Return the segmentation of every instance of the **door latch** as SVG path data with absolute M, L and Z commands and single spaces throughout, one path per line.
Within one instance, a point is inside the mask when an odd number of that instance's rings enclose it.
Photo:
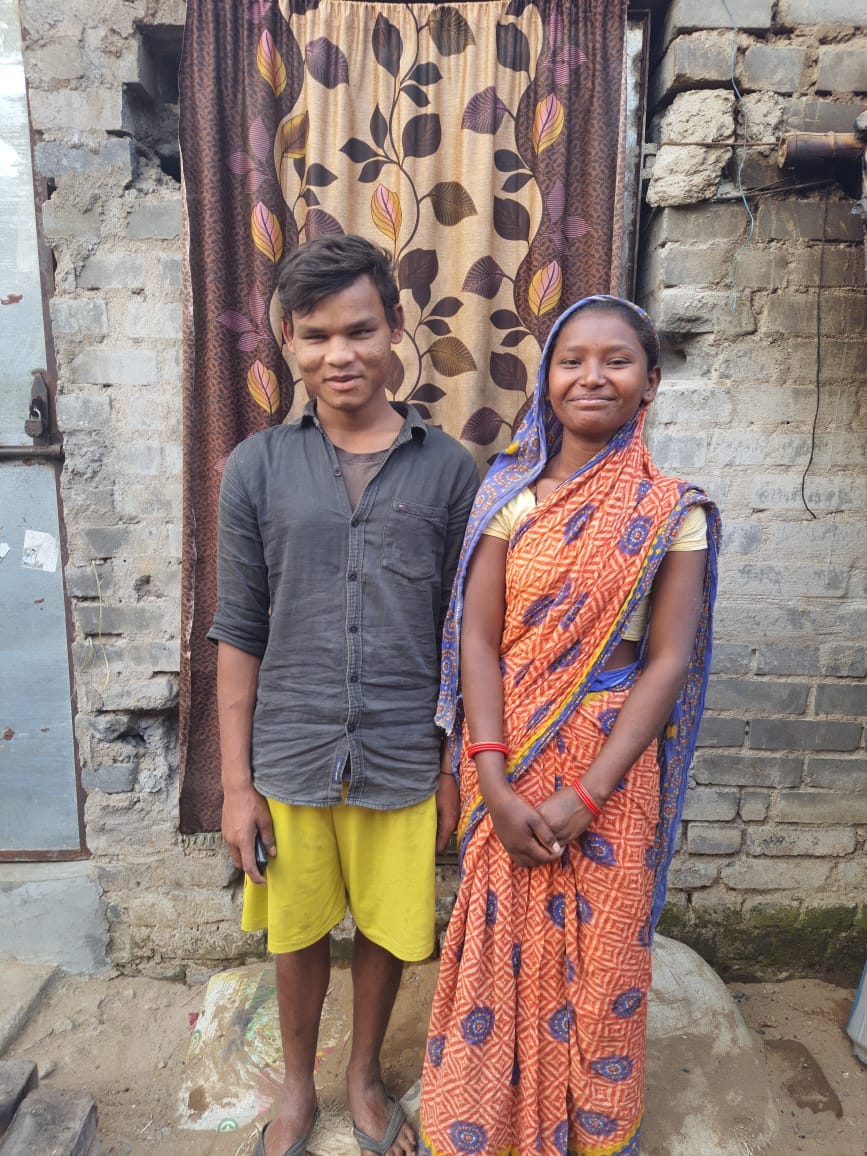
M 50 435 L 50 397 L 48 385 L 42 371 L 34 371 L 30 398 L 29 415 L 24 424 L 25 434 L 34 440 L 36 444 L 48 444 Z

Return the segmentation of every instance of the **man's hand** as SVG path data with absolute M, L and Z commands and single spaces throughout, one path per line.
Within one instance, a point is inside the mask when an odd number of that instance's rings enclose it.
M 493 802 L 488 804 L 495 831 L 514 862 L 522 867 L 533 867 L 553 862 L 561 855 L 562 848 L 546 820 L 538 811 L 508 788 Z
M 592 824 L 594 816 L 583 804 L 574 790 L 569 787 L 564 788 L 551 794 L 538 805 L 537 810 L 560 842 L 564 845 L 575 840 Z
M 250 784 L 242 786 L 236 786 L 224 792 L 221 830 L 235 866 L 244 870 L 253 883 L 262 884 L 266 881 L 255 866 L 254 844 L 257 831 L 261 836 L 269 856 L 274 857 L 277 852 L 270 813 L 265 798 Z
M 460 805 L 458 784 L 450 772 L 441 771 L 438 780 L 436 795 L 437 827 L 436 842 L 436 853 L 442 853 L 445 849 L 451 836 L 456 830 L 459 817 Z

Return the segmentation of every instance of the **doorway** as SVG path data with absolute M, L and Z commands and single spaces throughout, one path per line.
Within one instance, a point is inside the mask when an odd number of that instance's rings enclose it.
M 5 38 L 0 95 L 0 369 L 0 800 L 0 860 L 77 858 L 85 853 L 78 791 L 66 601 L 63 580 L 63 543 L 58 484 L 62 455 L 50 382 L 53 357 L 46 315 L 31 154 L 30 124 L 21 48 L 18 6 L 15 0 L 0 0 L 0 18 Z

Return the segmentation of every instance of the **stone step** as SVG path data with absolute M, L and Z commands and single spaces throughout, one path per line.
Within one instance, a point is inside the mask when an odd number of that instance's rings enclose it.
M 97 1120 L 96 1104 L 90 1096 L 42 1087 L 31 1092 L 18 1107 L 11 1125 L 0 1143 L 0 1156 L 92 1156 L 95 1147 Z
M 17 1109 L 28 1094 L 36 1089 L 38 1082 L 38 1071 L 35 1063 L 25 1060 L 0 1060 L 0 1139 L 7 1132 Z
M 36 1008 L 58 971 L 56 966 L 26 965 L 3 956 L 3 936 L 7 932 L 0 930 L 0 956 L 3 960 L 3 989 L 0 993 L 0 1056 L 4 1053 L 15 1040 L 29 1017 Z M 9 926 L 14 927 L 18 921 L 11 907 L 7 909 L 7 901 L 14 888 L 7 887 L 11 867 L 23 866 L 19 864 L 1 864 L 0 869 L 0 925 L 5 920 Z

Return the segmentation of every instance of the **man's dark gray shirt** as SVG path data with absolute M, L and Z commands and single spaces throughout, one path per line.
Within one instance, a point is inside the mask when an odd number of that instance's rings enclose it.
M 367 485 L 352 511 L 334 447 L 318 424 L 312 402 L 298 421 L 260 432 L 238 445 L 227 461 L 220 491 L 217 612 L 208 636 L 261 658 L 252 739 L 253 778 L 256 789 L 267 797 L 297 805 L 327 806 L 340 803 L 346 764 L 350 763 L 349 803 L 377 809 L 396 809 L 422 801 L 436 790 L 441 735 L 434 721 L 439 682 L 439 648 L 441 632 L 468 515 L 478 486 L 477 470 L 470 454 L 451 437 L 426 425 L 412 407 L 396 405 L 405 422 L 379 471 Z

